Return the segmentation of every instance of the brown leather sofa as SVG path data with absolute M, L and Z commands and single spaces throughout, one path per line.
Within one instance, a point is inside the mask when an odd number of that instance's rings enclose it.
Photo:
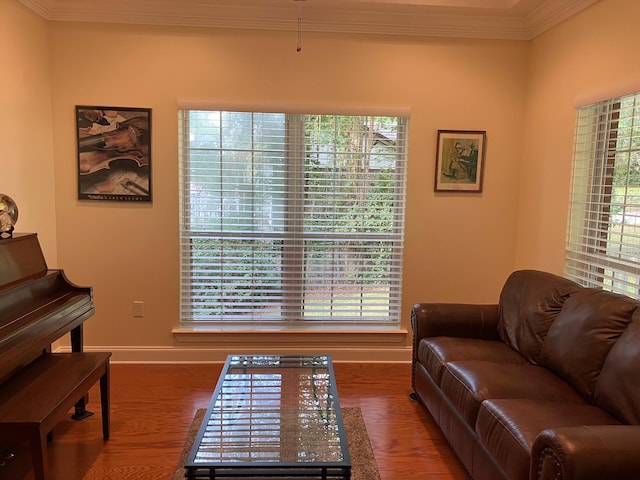
M 546 272 L 523 270 L 511 273 L 504 286 L 497 305 L 422 303 L 412 309 L 413 343 L 413 395 L 424 404 L 439 426 L 469 474 L 474 480 L 572 479 L 591 480 L 640 479 L 640 302 L 627 297 L 596 289 L 584 288 L 566 279 Z

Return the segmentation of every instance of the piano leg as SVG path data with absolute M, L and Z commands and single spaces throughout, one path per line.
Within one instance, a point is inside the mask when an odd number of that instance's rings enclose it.
M 74 408 L 74 414 L 72 414 L 72 418 L 76 420 L 83 420 L 93 415 L 94 413 L 87 410 L 86 405 L 89 399 L 87 393 L 77 402 Z M 70 331 L 72 352 L 83 352 L 83 324 L 81 324 Z
M 72 352 L 83 352 L 83 324 L 81 324 L 71 330 L 70 334 L 71 340 Z
M 86 408 L 86 399 L 88 395 L 85 395 L 81 400 L 77 402 L 74 408 L 74 413 L 71 417 L 75 420 L 83 420 L 94 415 L 94 412 L 88 411 Z

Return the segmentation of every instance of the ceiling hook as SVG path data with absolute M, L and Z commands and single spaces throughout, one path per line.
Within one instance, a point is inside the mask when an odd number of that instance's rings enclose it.
M 296 51 L 299 52 L 302 50 L 302 2 L 307 1 L 305 0 L 293 0 L 296 2 L 300 2 L 298 19 L 297 20 L 297 46 Z

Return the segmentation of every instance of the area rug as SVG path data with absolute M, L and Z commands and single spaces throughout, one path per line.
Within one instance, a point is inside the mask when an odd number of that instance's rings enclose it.
M 343 408 L 342 411 L 344 424 L 347 435 L 348 446 L 352 465 L 351 480 L 380 480 L 380 476 L 360 408 Z M 206 411 L 205 409 L 198 409 L 193 420 L 188 433 L 186 442 L 173 478 L 173 480 L 184 480 L 184 464 L 191 449 Z

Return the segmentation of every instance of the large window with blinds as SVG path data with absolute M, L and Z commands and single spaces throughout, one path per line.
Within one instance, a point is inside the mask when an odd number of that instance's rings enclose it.
M 407 147 L 407 117 L 180 110 L 179 115 L 181 151 L 181 324 L 186 327 L 216 327 L 365 328 L 398 327 L 400 316 Z
M 586 286 L 597 287 L 640 298 L 640 94 L 634 94 L 605 101 L 579 108 L 577 115 L 572 186 L 565 266 L 565 275 Z

